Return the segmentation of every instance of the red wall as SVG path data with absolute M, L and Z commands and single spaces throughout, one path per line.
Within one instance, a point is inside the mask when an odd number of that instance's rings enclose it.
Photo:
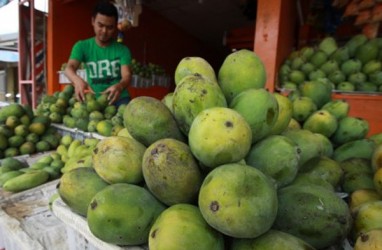
M 139 27 L 128 30 L 125 34 L 125 42 L 132 52 L 134 57 L 139 61 L 147 63 L 150 62 L 158 64 L 164 67 L 167 72 L 173 72 L 181 58 L 188 56 L 200 56 L 204 58 L 212 65 L 216 67 L 219 67 L 222 60 L 219 56 L 218 52 L 212 48 L 207 46 L 196 38 L 187 33 L 176 25 L 150 9 L 144 8 L 141 15 L 139 17 Z
M 124 33 L 124 42 L 130 49 L 134 58 L 143 63 L 154 63 L 163 67 L 168 75 L 173 77 L 174 72 L 177 65 L 182 58 L 188 56 L 199 56 L 205 58 L 217 71 L 226 55 L 222 55 L 185 31 L 175 24 L 164 18 L 155 12 L 143 6 L 142 14 L 139 17 L 139 26 L 130 29 Z M 91 24 L 91 13 L 94 0 L 84 0 L 80 1 L 64 0 L 58 1 L 49 1 L 48 32 L 48 93 L 50 94 L 63 88 L 58 82 L 58 76 L 57 72 L 63 63 L 67 61 L 72 47 L 77 40 L 86 38 L 94 35 Z M 172 89 L 160 90 L 158 93 L 158 88 L 136 90 L 133 95 L 151 95 L 155 97 L 160 98 Z

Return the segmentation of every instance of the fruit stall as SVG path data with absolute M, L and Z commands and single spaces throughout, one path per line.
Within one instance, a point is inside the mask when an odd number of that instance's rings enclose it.
M 128 103 L 117 106 L 109 103 L 106 95 L 97 96 L 89 91 L 82 102 L 75 99 L 73 87 L 63 73 L 68 52 L 79 34 L 60 31 L 66 13 L 79 14 L 91 1 L 60 0 L 51 2 L 51 16 L 48 20 L 52 32 L 48 34 L 48 91 L 41 96 L 35 107 L 27 103 L 10 103 L 0 108 L 0 249 L 125 250 L 209 249 L 352 250 L 382 249 L 382 74 L 382 39 L 363 22 L 365 29 L 337 28 L 338 32 L 323 35 L 303 22 L 310 11 L 329 6 L 312 4 L 330 2 L 330 8 L 346 10 L 350 5 L 354 17 L 345 21 L 352 24 L 355 14 L 379 5 L 376 1 L 295 1 L 257 0 L 256 27 L 231 30 L 226 43 L 232 50 L 221 58 L 202 53 L 191 56 L 185 55 L 200 45 L 191 41 L 187 53 L 181 45 L 163 59 L 160 48 L 145 56 L 138 53 L 132 64 L 134 74 L 130 88 L 133 99 Z M 166 24 L 180 41 L 189 37 L 164 20 L 154 22 L 156 14 L 145 9 L 140 23 L 147 29 Z M 138 51 L 141 44 L 133 39 L 128 43 Z M 92 32 L 84 24 L 84 38 Z M 91 16 L 83 14 L 85 21 Z M 150 60 L 161 57 L 161 61 Z

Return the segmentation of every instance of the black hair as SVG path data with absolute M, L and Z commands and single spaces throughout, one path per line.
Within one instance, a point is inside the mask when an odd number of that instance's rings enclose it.
M 105 15 L 111 17 L 115 17 L 116 21 L 118 21 L 118 13 L 117 9 L 113 3 L 109 1 L 105 0 L 101 0 L 103 1 L 98 1 L 98 2 L 95 7 L 92 14 L 93 18 L 95 18 L 97 14 Z

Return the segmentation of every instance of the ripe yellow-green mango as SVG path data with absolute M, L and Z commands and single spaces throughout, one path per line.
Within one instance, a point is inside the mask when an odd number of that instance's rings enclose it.
M 311 114 L 305 121 L 303 125 L 303 129 L 309 130 L 314 133 L 319 133 L 327 137 L 328 138 L 330 138 L 333 133 L 337 130 L 338 125 L 337 118 L 328 111 L 326 110 L 321 109 Z
M 299 165 L 302 166 L 309 160 L 315 157 L 322 155 L 324 151 L 323 150 L 322 141 L 318 136 L 317 138 L 316 134 L 308 130 L 302 129 L 288 129 L 281 134 L 285 136 L 290 139 L 294 142 L 296 143 L 300 150 L 300 156 Z
M 183 250 L 192 250 L 196 249 L 201 250 L 224 250 L 224 239 L 222 234 L 213 228 L 204 220 L 198 207 L 190 204 L 177 204 L 172 206 L 171 206 L 162 212 L 151 228 L 149 236 L 148 245 L 150 250 L 162 250 L 179 249 L 180 245 Z
M 382 196 L 382 168 L 379 168 L 374 174 L 373 176 L 373 180 L 374 186 L 378 194 Z
M 109 185 L 109 184 L 100 177 L 98 175 L 93 168 L 76 168 L 65 173 L 61 176 L 59 184 L 57 188 L 58 193 L 62 199 L 65 203 L 72 211 L 76 213 L 86 217 L 87 213 L 88 206 L 91 200 L 96 193 L 104 188 Z
M 111 136 L 105 138 L 98 142 L 97 146 L 94 148 L 92 156 L 93 162 L 93 166 L 99 176 L 109 183 L 127 183 L 138 184 L 143 180 L 142 167 L 142 160 L 146 147 L 137 141 L 127 137 Z
M 202 75 L 207 78 L 211 81 L 216 83 L 217 81 L 215 72 L 211 65 L 203 58 L 199 57 L 184 57 L 178 64 L 175 70 L 174 79 L 176 86 L 180 83 L 183 78 L 189 75 L 196 74 Z
M 378 229 L 382 228 L 382 200 L 378 200 L 374 201 L 371 201 L 361 205 L 357 213 L 354 217 L 353 238 L 354 240 L 362 234 L 374 229 Z
M 170 206 L 179 203 L 192 203 L 196 202 L 198 193 L 203 179 L 203 177 L 197 162 L 193 156 L 188 145 L 174 139 L 169 138 L 167 139 L 162 139 L 155 142 L 147 148 L 143 156 L 142 165 L 143 176 L 148 189 L 163 203 Z
M 350 107 L 349 103 L 345 100 L 332 100 L 323 105 L 321 109 L 329 111 L 329 112 L 333 115 L 339 120 L 347 116 L 348 116 L 348 114 Z
M 301 129 L 301 125 L 297 120 L 292 117 L 289 123 L 288 122 L 288 126 L 287 129 L 286 128 L 283 132 L 287 130 L 289 129 L 293 130 L 294 129 Z
M 373 170 L 376 171 L 382 168 L 382 144 L 380 144 L 376 146 L 372 154 L 371 161 L 371 165 Z
M 292 101 L 287 97 L 281 94 L 277 93 L 273 93 L 273 94 L 276 99 L 278 104 L 279 110 L 276 122 L 275 123 L 271 129 L 270 134 L 273 135 L 277 135 L 282 133 L 288 126 L 292 118 L 293 112 L 293 108 Z
M 141 96 L 136 98 L 135 98 L 129 102 L 125 109 L 123 117 L 125 126 L 131 135 L 138 141 L 147 147 L 157 140 L 164 138 L 173 138 L 182 141 L 186 141 L 184 136 L 178 127 L 176 121 L 171 112 L 161 101 L 155 98 L 146 96 Z
M 91 154 L 87 154 L 89 155 L 72 158 L 65 162 L 64 167 L 63 166 L 60 170 L 61 173 L 65 173 L 73 169 L 80 168 L 88 168 L 92 167 L 92 156 Z
M 256 238 L 251 239 L 247 239 L 233 238 L 230 250 L 250 250 L 254 249 L 269 250 L 274 250 L 278 249 L 287 250 L 314 250 L 316 249 L 301 239 L 291 234 L 277 230 L 271 229 L 262 235 Z
M 207 223 L 220 232 L 226 235 L 237 238 L 254 238 L 259 236 L 269 230 L 273 224 L 276 217 L 278 205 L 276 187 L 271 179 L 256 168 L 246 165 L 235 163 L 219 166 L 208 173 L 204 180 L 199 193 L 198 205 L 203 217 Z
M 124 128 L 120 130 L 117 135 L 118 136 L 126 137 L 130 138 L 134 139 L 133 138 L 128 131 L 127 128 Z
M 226 57 L 221 66 L 218 73 L 218 82 L 226 98 L 228 105 L 234 97 L 238 94 L 247 89 L 253 88 L 257 89 L 264 88 L 266 81 L 266 71 L 263 63 L 261 59 L 252 51 L 246 49 L 243 49 L 233 52 Z
M 292 118 L 293 118 L 297 121 L 302 123 L 312 114 L 316 111 L 317 111 L 317 106 L 314 102 L 310 97 L 298 97 L 292 101 L 293 111 L 293 113 Z
M 203 110 L 213 107 L 227 107 L 226 99 L 218 84 L 199 74 L 193 74 L 185 77 L 179 82 L 175 89 L 172 101 L 173 114 L 180 130 L 187 136 L 192 123 L 196 116 Z
M 262 88 L 260 89 L 256 89 L 252 88 L 243 91 L 235 96 L 232 100 L 229 106 L 232 109 L 236 111 L 241 115 L 242 115 L 249 125 L 251 129 L 252 133 L 252 144 L 255 143 L 264 138 L 271 133 L 271 129 L 276 123 L 279 112 L 279 108 L 278 103 L 276 99 L 273 94 L 269 92 Z
M 382 229 L 373 229 L 371 230 L 361 234 L 358 236 L 354 246 L 354 250 L 380 250 L 382 245 Z
M 236 111 L 232 109 L 221 107 L 215 107 L 201 111 L 195 118 L 191 126 L 189 133 L 189 145 L 191 150 L 194 155 L 202 164 L 208 168 L 214 168 L 220 165 L 228 163 L 237 162 L 243 159 L 249 151 L 252 140 L 252 132 L 250 127 L 246 120 Z
M 317 107 L 317 109 L 319 109 L 328 102 L 331 101 L 332 90 L 332 86 L 331 83 L 327 82 L 322 79 L 316 79 L 318 80 L 308 81 L 305 82 L 300 86 L 301 96 L 311 98 Z
M 295 142 L 285 136 L 279 135 L 273 135 L 267 137 L 255 144 L 253 144 L 245 159 L 247 164 L 256 168 L 257 168 L 275 180 L 278 188 L 285 186 L 291 183 L 295 178 L 299 168 L 300 150 Z
M 382 199 L 382 197 L 376 190 L 372 189 L 358 189 L 351 193 L 349 200 L 349 206 L 353 215 L 357 214 L 360 207 L 365 203 Z
M 161 99 L 161 103 L 162 101 L 168 109 L 173 113 L 173 98 L 174 92 L 171 92 L 167 94 Z
M 67 154 L 69 158 L 72 158 L 75 154 L 77 148 L 81 145 L 82 145 L 82 142 L 78 139 L 74 139 L 69 146 L 67 150 Z

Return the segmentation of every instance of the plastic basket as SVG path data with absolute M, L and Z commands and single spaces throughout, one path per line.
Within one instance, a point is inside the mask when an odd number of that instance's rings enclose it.
M 91 132 L 86 132 L 81 130 L 77 128 L 69 128 L 65 126 L 60 124 L 55 123 L 51 125 L 56 128 L 59 133 L 63 136 L 68 134 L 72 136 L 73 139 L 77 139 L 81 141 L 82 141 L 86 138 L 93 138 L 100 139 L 100 140 L 105 138 L 105 136 L 103 136 L 97 133 Z
M 68 84 L 72 82 L 65 76 L 64 71 L 60 71 L 56 72 L 59 74 L 59 83 L 62 84 Z M 86 70 L 82 69 L 84 70 L 77 70 L 77 75 L 78 75 L 86 81 L 87 79 Z

